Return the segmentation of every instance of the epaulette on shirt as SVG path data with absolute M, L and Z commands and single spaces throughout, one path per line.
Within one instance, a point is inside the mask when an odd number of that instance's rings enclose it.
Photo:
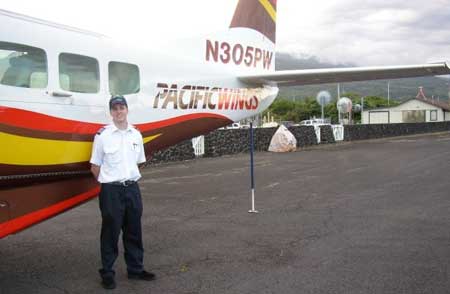
M 97 132 L 97 135 L 100 135 L 105 129 L 105 127 L 100 128 Z

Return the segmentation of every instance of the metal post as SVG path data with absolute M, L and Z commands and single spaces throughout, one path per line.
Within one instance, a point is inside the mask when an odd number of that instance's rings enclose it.
M 362 96 L 361 99 L 361 124 L 363 123 L 363 119 L 364 105 L 364 96 Z
M 338 82 L 337 87 L 337 99 L 338 103 L 341 97 L 340 96 L 340 85 Z M 338 112 L 338 123 L 341 124 L 341 115 L 339 107 L 337 108 Z
M 390 81 L 388 81 L 387 85 L 388 99 L 388 107 L 390 104 Z
M 250 125 L 250 160 L 251 180 L 251 203 L 252 205 L 251 210 L 247 211 L 250 213 L 258 213 L 258 212 L 255 208 L 255 198 L 254 179 L 254 157 L 253 159 L 254 147 L 253 128 L 253 123 L 251 120 Z
M 364 96 L 362 96 L 361 99 L 361 113 L 364 109 Z
M 321 114 L 322 124 L 324 120 L 324 102 L 322 102 L 321 105 Z

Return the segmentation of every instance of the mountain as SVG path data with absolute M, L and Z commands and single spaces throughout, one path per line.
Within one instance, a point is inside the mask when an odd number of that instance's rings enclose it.
M 447 101 L 449 96 L 449 90 L 450 80 L 446 78 L 436 77 L 420 77 L 418 78 L 413 78 L 389 80 L 390 95 L 391 99 L 400 100 L 405 100 L 416 96 L 418 92 L 418 87 L 423 86 L 425 94 L 428 97 Z M 309 56 L 303 55 L 297 56 L 287 53 L 277 53 L 276 58 L 276 70 L 306 69 L 327 68 L 350 67 L 356 66 L 353 64 L 333 64 L 320 61 L 320 59 L 314 56 Z M 341 83 L 341 94 L 347 92 L 352 92 L 357 93 L 363 96 L 378 96 L 387 97 L 388 80 L 378 80 L 376 81 Z M 337 84 L 323 84 L 321 85 L 291 87 L 280 87 L 280 92 L 279 97 L 284 97 L 290 99 L 301 99 L 309 96 L 315 97 L 319 91 L 326 90 L 330 92 L 333 97 L 337 97 Z

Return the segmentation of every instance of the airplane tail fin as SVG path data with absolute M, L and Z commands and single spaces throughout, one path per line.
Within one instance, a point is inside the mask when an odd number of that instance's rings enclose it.
M 259 32 L 270 40 L 274 45 L 276 42 L 276 8 L 277 0 L 239 0 L 237 7 L 230 25 L 230 28 L 249 28 Z
M 220 32 L 210 36 L 206 41 L 206 61 L 212 63 L 221 64 L 229 68 L 233 67 L 234 72 L 241 74 L 251 74 L 275 70 L 275 53 L 276 31 L 276 0 L 239 0 L 229 28 L 226 32 Z

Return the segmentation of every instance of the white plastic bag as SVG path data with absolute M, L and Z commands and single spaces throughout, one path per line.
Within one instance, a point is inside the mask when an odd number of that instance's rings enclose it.
M 293 134 L 283 125 L 280 125 L 280 126 L 273 136 L 270 143 L 268 151 L 275 152 L 288 152 L 295 151 L 296 149 L 297 141 Z

